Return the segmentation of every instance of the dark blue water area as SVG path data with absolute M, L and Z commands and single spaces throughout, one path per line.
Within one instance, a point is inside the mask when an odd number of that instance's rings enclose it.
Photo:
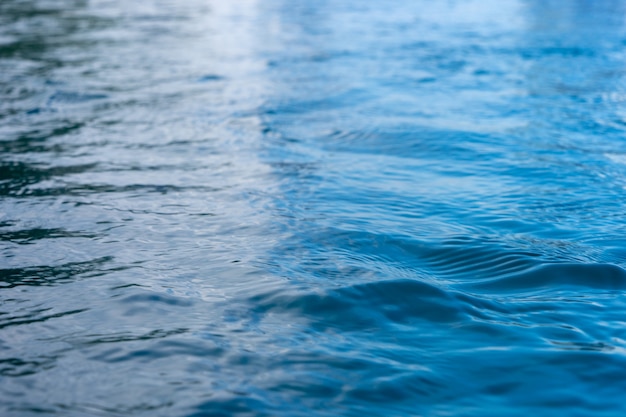
M 206 0 L 119 2 L 104 0 L 7 0 L 0 2 L 0 416 L 528 416 L 622 416 L 626 411 L 626 215 L 626 1 L 601 1 L 364 1 Z

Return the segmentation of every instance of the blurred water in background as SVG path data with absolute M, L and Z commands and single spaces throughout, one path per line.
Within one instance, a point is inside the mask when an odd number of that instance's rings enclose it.
M 622 416 L 626 410 L 626 322 L 625 318 L 626 258 L 626 3 L 619 1 L 368 1 L 205 0 L 121 2 L 105 0 L 5 0 L 0 5 L 0 409 L 2 416 L 253 416 L 564 415 Z

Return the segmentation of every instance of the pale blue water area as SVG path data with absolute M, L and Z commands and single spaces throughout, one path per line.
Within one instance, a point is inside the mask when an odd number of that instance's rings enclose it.
M 425 1 L 147 0 L 142 2 L 99 0 L 5 0 L 0 3 L 0 415 L 5 416 L 622 416 L 626 411 L 626 65 L 626 2 L 613 0 Z

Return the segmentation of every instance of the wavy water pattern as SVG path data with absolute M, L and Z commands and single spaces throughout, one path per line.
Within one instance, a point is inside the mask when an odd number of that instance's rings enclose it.
M 9 0 L 0 2 L 0 415 L 5 416 L 483 416 L 623 416 L 626 366 L 626 225 L 623 207 L 626 200 L 626 42 L 625 3 L 615 0 L 410 1 L 150 0 L 140 2 Z

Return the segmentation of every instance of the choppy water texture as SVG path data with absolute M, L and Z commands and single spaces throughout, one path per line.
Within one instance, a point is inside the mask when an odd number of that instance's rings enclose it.
M 621 1 L 375 1 L 199 0 L 171 1 L 3 0 L 0 4 L 0 415 L 5 416 L 61 415 L 66 416 L 622 416 L 626 411 L 626 210 L 626 3 Z

